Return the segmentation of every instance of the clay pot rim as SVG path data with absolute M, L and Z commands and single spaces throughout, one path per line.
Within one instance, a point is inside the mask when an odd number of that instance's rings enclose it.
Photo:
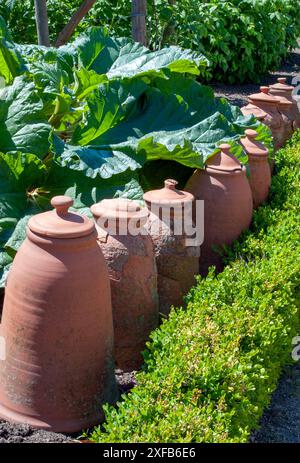
M 209 173 L 215 173 L 225 175 L 234 175 L 244 173 L 246 173 L 246 168 L 245 166 L 241 164 L 241 166 L 231 170 L 218 168 L 218 167 L 205 166 L 204 170 Z
M 245 115 L 243 111 L 243 110 L 247 113 L 249 113 L 246 115 L 254 115 L 258 120 L 262 121 L 267 117 L 267 113 L 257 106 L 251 103 L 250 103 L 242 108 L 241 109 L 242 113 Z
M 90 247 L 89 240 L 90 242 L 94 235 L 96 240 L 97 234 L 95 224 L 92 231 L 90 234 L 76 236 L 72 237 L 71 235 L 67 240 L 65 235 L 56 237 L 51 235 L 46 235 L 43 233 L 39 233 L 31 230 L 27 224 L 26 230 L 27 232 L 27 238 L 32 242 L 39 245 L 41 247 L 45 246 L 46 247 L 53 248 L 54 245 L 56 249 L 62 247 L 66 249 L 69 248 L 85 246 Z
M 290 108 L 293 106 L 293 102 L 287 99 L 286 97 L 282 96 L 274 96 L 278 101 L 279 108 L 281 106 L 291 107 Z
M 250 95 L 248 98 L 249 103 L 254 105 L 255 107 L 256 103 L 264 103 L 265 105 L 276 106 L 278 105 L 278 101 L 275 100 L 275 97 L 273 97 L 274 99 L 274 101 L 267 99 L 264 97 L 259 97 L 260 94 L 256 94 L 254 95 Z
M 270 90 L 275 89 L 275 90 L 279 90 L 285 92 L 290 92 L 294 90 L 294 86 L 290 85 L 286 83 L 287 78 L 282 77 L 277 79 L 277 83 L 270 85 Z M 282 79 L 282 83 L 281 81 Z
M 270 156 L 268 150 L 267 152 L 263 152 L 259 153 L 255 152 L 247 152 L 248 157 L 252 159 L 251 160 L 259 162 L 259 161 L 263 161 Z

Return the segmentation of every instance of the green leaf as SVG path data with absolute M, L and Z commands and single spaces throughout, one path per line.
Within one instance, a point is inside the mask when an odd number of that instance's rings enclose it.
M 204 56 L 196 52 L 189 50 L 184 50 L 175 46 L 152 52 L 141 44 L 133 42 L 129 39 L 125 38 L 115 38 L 109 37 L 108 32 L 100 28 L 94 27 L 78 37 L 73 44 L 73 49 L 78 51 L 78 57 L 80 66 L 89 70 L 93 70 L 100 74 L 106 74 L 110 79 L 114 78 L 129 77 L 140 75 L 147 75 L 156 74 L 161 70 L 168 69 L 174 72 L 188 73 L 196 75 L 200 74 L 199 67 L 204 68 L 209 64 Z
M 157 88 L 150 87 L 139 97 L 139 92 L 134 96 L 134 92 L 130 93 L 130 105 L 123 107 L 122 103 L 127 102 L 128 88 L 123 82 L 109 82 L 87 97 L 88 110 L 86 121 L 75 131 L 73 143 L 79 143 L 83 145 L 92 141 L 92 146 L 87 146 L 89 150 L 97 150 L 101 155 L 109 149 L 127 155 L 129 146 L 132 151 L 131 157 L 136 159 L 136 154 L 142 154 L 148 160 L 157 160 L 161 159 L 175 161 L 192 168 L 202 168 L 207 158 L 215 153 L 222 141 L 232 142 L 234 152 L 242 161 L 246 162 L 247 158 L 237 142 L 247 127 L 257 127 L 261 125 L 252 117 L 244 117 L 238 108 L 232 107 L 224 100 L 218 100 L 214 98 L 212 90 L 199 84 L 191 79 L 182 80 L 178 75 L 168 79 L 159 79 L 155 81 Z M 82 170 L 89 176 L 99 175 L 99 165 L 95 151 L 78 151 L 80 159 L 72 165 L 75 158 L 70 157 L 68 152 L 63 155 L 62 159 L 67 159 L 68 167 Z M 122 158 L 118 154 L 119 162 Z
M 34 84 L 28 81 L 23 77 L 17 77 L 12 85 L 0 90 L 0 151 L 4 152 L 13 151 L 29 152 L 42 158 L 46 155 L 49 147 L 48 139 L 51 129 L 45 118 L 43 111 L 43 104 L 35 90 Z
M 88 177 L 93 178 L 100 177 L 103 179 L 109 179 L 114 176 L 129 170 L 134 171 L 142 167 L 145 161 L 145 156 L 140 152 L 139 154 L 130 143 L 124 143 L 119 145 L 100 146 L 94 145 L 90 145 L 82 147 L 78 147 L 70 145 L 66 145 L 63 154 L 57 158 L 57 162 L 62 166 L 77 171 L 82 172 Z
M 81 69 L 75 71 L 75 85 L 74 92 L 78 100 L 82 100 L 90 93 L 97 88 L 102 84 L 107 81 L 107 77 L 104 75 L 100 75 L 96 73 L 96 72 L 92 70 L 88 71 L 88 70 L 84 68 L 79 68 Z
M 134 79 L 134 80 L 125 79 L 122 81 L 109 82 L 102 84 L 87 97 L 88 110 L 85 122 L 76 129 L 72 140 L 72 144 L 86 145 L 94 140 L 122 121 L 129 118 L 132 113 L 136 112 L 136 106 L 140 97 L 146 90 L 147 86 L 143 81 Z
M 15 77 L 23 73 L 26 69 L 25 64 L 13 41 L 12 37 L 9 31 L 3 18 L 0 15 L 0 74 L 5 80 L 6 84 L 10 84 Z

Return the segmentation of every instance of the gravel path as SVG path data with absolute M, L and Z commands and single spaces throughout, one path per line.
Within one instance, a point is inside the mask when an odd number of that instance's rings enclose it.
M 279 442 L 286 443 L 300 443 L 300 364 L 297 364 L 292 367 L 285 369 L 276 391 L 273 396 L 271 404 L 262 417 L 260 429 L 251 436 L 251 442 L 264 443 L 262 442 L 271 443 Z M 27 425 L 15 425 L 0 421 L 0 443 L 49 443 L 74 442 L 76 436 L 70 436 L 38 430 L 34 430 Z M 216 96 L 226 97 L 231 103 L 242 107 L 247 101 L 247 96 L 258 91 L 259 85 L 252 84 L 236 85 L 226 85 L 219 83 L 212 83 Z M 291 53 L 286 63 L 283 64 L 278 72 L 269 74 L 262 80 L 262 84 L 268 84 L 275 83 L 278 77 L 286 77 L 289 84 L 294 76 L 300 75 L 300 48 Z M 116 377 L 120 393 L 124 393 L 130 390 L 134 386 L 135 382 L 133 373 L 123 373 L 120 371 L 116 371 Z
M 273 395 L 272 401 L 269 409 L 265 411 L 264 415 L 261 421 L 261 428 L 251 437 L 251 442 L 260 443 L 300 443 L 300 362 L 292 367 L 286 368 L 279 383 L 277 390 Z
M 241 106 L 247 104 L 247 96 L 253 93 L 257 93 L 260 85 L 256 84 L 228 85 L 220 83 L 212 83 L 211 86 L 214 90 L 216 96 L 225 97 L 234 105 Z M 286 77 L 288 83 L 291 83 L 293 77 L 300 76 L 300 47 L 292 52 L 286 62 L 282 64 L 279 71 L 271 73 L 261 80 L 261 85 L 268 85 L 276 83 L 278 77 Z

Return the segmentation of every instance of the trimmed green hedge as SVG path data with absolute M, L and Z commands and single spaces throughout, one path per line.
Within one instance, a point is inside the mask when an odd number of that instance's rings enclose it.
M 273 179 L 269 203 L 255 212 L 252 229 L 245 233 L 228 252 L 228 264 L 223 272 L 216 277 L 212 271 L 206 279 L 200 279 L 187 297 L 187 309 L 173 309 L 169 320 L 164 322 L 151 336 L 152 340 L 145 354 L 145 370 L 137 375 L 138 384 L 116 407 L 106 407 L 106 422 L 102 429 L 96 428 L 89 437 L 97 442 L 247 442 L 251 430 L 257 427 L 264 408 L 268 405 L 283 366 L 291 361 L 292 337 L 299 334 L 300 325 L 299 321 L 300 227 L 300 131 L 288 146 L 277 154 L 277 171 Z

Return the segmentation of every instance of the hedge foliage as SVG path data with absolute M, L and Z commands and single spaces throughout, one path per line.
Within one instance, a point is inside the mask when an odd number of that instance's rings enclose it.
M 152 334 L 148 349 L 144 354 L 145 362 L 144 370 L 137 375 L 138 385 L 114 407 L 107 407 L 104 428 L 95 428 L 90 437 L 97 442 L 246 442 L 252 429 L 257 427 L 264 408 L 268 405 L 283 366 L 291 361 L 292 337 L 299 334 L 300 214 L 300 131 L 289 146 L 277 153 L 277 173 L 273 178 L 269 202 L 255 212 L 252 228 L 244 234 L 227 253 L 228 264 L 223 272 L 216 277 L 212 271 L 206 279 L 198 279 L 197 284 L 186 298 L 187 308 L 173 309 L 169 318 Z
M 300 0 L 211 0 L 206 2 L 197 0 L 148 0 L 148 37 L 150 47 L 156 49 L 166 45 L 173 44 L 203 52 L 211 61 L 211 68 L 207 78 L 232 82 L 258 81 L 264 74 L 277 68 L 282 58 L 286 56 L 288 51 L 296 46 L 296 40 L 300 35 Z M 112 33 L 119 37 L 131 35 L 131 0 L 97 0 L 94 6 L 81 24 L 77 28 L 77 33 L 92 25 L 100 25 L 108 27 Z M 7 20 L 15 41 L 22 43 L 32 43 L 37 42 L 34 15 L 34 0 L 0 0 L 0 14 Z M 51 39 L 53 43 L 57 35 L 83 0 L 47 0 Z

